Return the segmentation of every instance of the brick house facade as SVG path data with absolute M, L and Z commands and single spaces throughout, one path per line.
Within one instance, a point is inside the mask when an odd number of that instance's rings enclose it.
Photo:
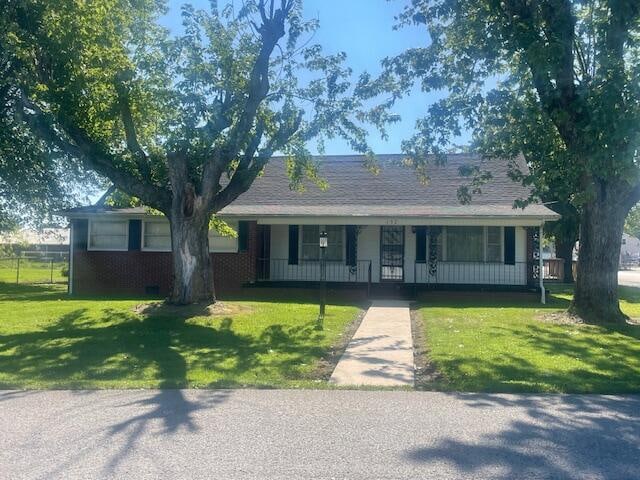
M 87 249 L 88 221 L 84 219 L 73 219 L 72 224 L 72 264 L 73 272 L 70 289 L 73 294 L 82 295 L 166 295 L 170 292 L 173 277 L 171 252 L 142 251 L 139 241 L 132 240 L 133 236 L 140 236 L 139 220 L 129 220 L 129 247 L 127 251 L 92 251 Z M 243 286 L 254 281 L 256 277 L 257 253 L 257 222 L 246 222 L 246 227 L 242 229 L 243 235 L 237 252 L 211 253 L 215 288 L 218 293 L 227 293 L 239 291 Z

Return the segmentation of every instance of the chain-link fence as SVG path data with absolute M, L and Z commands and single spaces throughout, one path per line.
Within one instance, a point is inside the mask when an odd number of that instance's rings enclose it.
M 20 284 L 62 284 L 67 283 L 68 275 L 68 258 L 58 255 L 55 256 L 34 258 L 22 257 L 8 257 L 0 258 L 0 282 Z

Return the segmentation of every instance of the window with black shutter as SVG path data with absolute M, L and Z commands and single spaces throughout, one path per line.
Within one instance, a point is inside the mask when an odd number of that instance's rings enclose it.
M 238 248 L 239 252 L 246 252 L 248 249 L 248 234 L 249 228 L 248 230 L 249 225 L 247 221 L 239 221 L 238 228 Z
M 346 228 L 346 265 L 351 266 L 356 266 L 357 262 L 357 227 L 354 225 L 348 225 L 344 228 Z
M 141 248 L 141 244 L 142 224 L 141 220 L 129 220 L 129 224 L 128 226 L 129 230 L 128 235 L 128 251 L 139 251 Z
M 83 251 L 87 250 L 88 230 L 88 219 L 72 219 L 73 227 L 73 246 L 74 250 L 79 251 Z
M 298 251 L 299 229 L 299 225 L 289 225 L 289 244 L 288 248 L 289 252 L 288 259 L 288 265 L 298 265 Z
M 508 265 L 515 265 L 515 227 L 504 227 L 504 263 Z

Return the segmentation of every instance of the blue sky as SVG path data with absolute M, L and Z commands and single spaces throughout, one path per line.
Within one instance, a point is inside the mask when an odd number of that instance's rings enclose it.
M 304 13 L 306 18 L 319 18 L 320 27 L 312 41 L 323 46 L 326 53 L 346 52 L 348 65 L 353 69 L 354 77 L 365 70 L 376 75 L 380 70 L 380 62 L 384 57 L 396 55 L 408 48 L 427 44 L 428 38 L 426 28 L 412 27 L 393 30 L 394 16 L 400 12 L 408 0 L 304 0 Z M 388 127 L 389 140 L 383 141 L 375 129 L 370 130 L 369 141 L 375 153 L 399 153 L 402 140 L 410 137 L 414 130 L 415 120 L 425 112 L 427 106 L 435 97 L 431 94 L 425 94 L 416 89 L 410 97 L 399 102 L 393 111 L 402 117 L 402 121 Z M 185 3 L 190 3 L 197 8 L 208 8 L 209 0 L 194 0 L 190 2 L 179 0 L 169 0 L 170 13 L 162 20 L 164 24 L 174 32 L 181 29 L 180 6 Z M 343 141 L 338 139 L 326 143 L 325 154 L 342 154 L 353 153 L 349 146 Z M 219 0 L 221 6 L 225 0 Z

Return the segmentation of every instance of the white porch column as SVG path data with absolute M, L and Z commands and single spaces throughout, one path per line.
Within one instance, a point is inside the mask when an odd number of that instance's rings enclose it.
M 543 281 L 544 277 L 544 267 L 542 250 L 543 240 L 543 229 L 544 221 L 539 228 L 539 283 L 541 291 L 541 303 L 546 305 L 546 294 Z

